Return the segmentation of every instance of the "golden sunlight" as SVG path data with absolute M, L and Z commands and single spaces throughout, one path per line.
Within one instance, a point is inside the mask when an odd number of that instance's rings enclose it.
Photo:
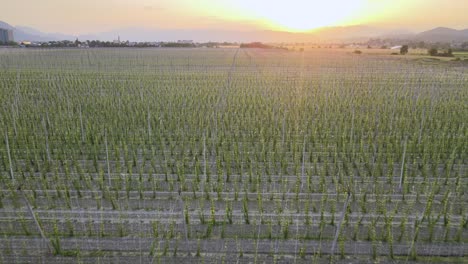
M 248 0 L 240 0 L 235 2 L 253 19 L 260 19 L 269 24 L 272 29 L 277 29 L 297 32 L 311 30 L 318 27 L 339 25 L 353 23 L 353 18 L 356 18 L 359 11 L 365 4 L 366 0 L 326 0 L 322 1 L 306 0 L 273 1 L 263 0 L 258 0 L 254 1 Z

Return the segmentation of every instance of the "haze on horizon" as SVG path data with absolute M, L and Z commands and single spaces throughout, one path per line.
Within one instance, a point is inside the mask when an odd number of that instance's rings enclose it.
M 323 1 L 307 0 L 272 1 L 264 0 L 251 1 L 247 0 L 133 0 L 83 0 L 79 1 L 59 0 L 27 0 L 25 1 L 5 1 L 2 5 L 3 13 L 0 19 L 13 25 L 33 27 L 48 32 L 57 32 L 69 34 L 83 34 L 101 32 L 122 28 L 173 29 L 217 29 L 242 31 L 251 30 L 271 30 L 297 32 L 309 31 L 321 27 L 329 26 L 370 25 L 388 28 L 402 28 L 408 30 L 426 30 L 434 27 L 443 26 L 461 29 L 468 26 L 468 17 L 466 13 L 468 6 L 466 0 L 448 0 L 444 1 L 430 0 L 330 0 Z

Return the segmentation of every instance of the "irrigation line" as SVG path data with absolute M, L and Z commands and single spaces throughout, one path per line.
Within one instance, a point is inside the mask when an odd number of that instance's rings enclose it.
M 203 167 L 204 165 L 203 174 L 203 179 L 201 181 L 201 187 L 200 192 L 204 192 L 204 185 L 207 179 L 207 169 L 206 152 L 206 140 L 205 133 L 203 133 Z
M 258 232 L 257 233 L 257 237 L 255 241 L 256 246 L 255 251 L 255 262 L 257 262 L 256 259 L 257 261 L 258 253 L 258 248 L 259 242 L 258 242 L 260 235 L 260 229 L 261 231 L 260 227 L 261 221 L 257 221 L 258 225 L 257 223 Z
M 347 209 L 348 205 L 351 195 L 351 194 L 348 190 L 348 194 L 347 199 L 344 205 L 342 213 L 340 219 L 340 221 L 337 226 L 335 236 L 332 245 L 331 251 L 330 260 L 332 260 L 334 255 L 336 244 L 340 231 L 342 223 L 344 219 Z
M 406 260 L 407 262 L 410 255 L 413 250 L 415 251 L 416 249 L 414 248 L 418 233 L 419 232 L 420 224 L 422 224 L 422 220 L 424 219 L 425 213 L 428 205 L 427 201 L 424 208 L 424 209 L 421 213 L 419 221 L 415 215 L 415 225 L 417 222 L 417 226 L 415 226 L 414 232 L 410 247 L 409 246 L 408 252 L 406 258 Z
M 15 85 L 15 98 L 14 102 L 16 113 L 16 115 L 19 115 L 18 102 L 18 97 L 20 86 L 19 81 L 20 83 L 21 76 L 20 78 L 20 73 L 18 70 L 17 73 Z
M 355 113 L 355 109 L 353 105 L 352 111 L 353 109 L 352 114 L 352 125 L 350 135 L 350 143 L 352 147 L 352 156 L 354 159 L 354 146 L 353 142 L 354 130 L 354 125 Z
M 294 256 L 294 263 L 296 263 L 297 253 L 297 251 L 298 239 L 299 241 L 298 236 L 299 226 L 299 222 L 300 221 L 296 220 L 296 236 L 295 241 Z
M 12 115 L 12 119 L 13 127 L 15 135 L 16 138 L 18 134 L 17 129 L 16 122 L 16 118 L 17 112 L 15 115 L 15 110 L 13 105 L 11 105 Z
M 26 203 L 28 210 L 36 225 L 40 233 L 42 238 L 46 244 L 50 254 L 51 252 L 52 254 L 52 247 L 48 241 L 49 241 L 45 235 L 38 221 L 30 204 L 26 196 L 21 189 L 21 187 L 19 187 L 18 190 L 21 194 Z
M 79 113 L 80 123 L 81 133 L 81 137 L 82 143 L 85 143 L 85 137 L 83 124 L 82 113 L 82 108 L 80 103 L 79 108 Z
M 147 110 L 148 114 L 147 115 L 148 131 L 148 135 L 150 139 L 152 134 L 151 131 L 151 113 L 149 109 L 149 105 L 148 104 Z
M 404 149 L 402 159 L 401 169 L 400 173 L 399 190 L 401 193 L 402 191 L 402 186 L 404 179 L 403 180 L 404 171 L 405 157 L 406 153 L 407 143 L 408 136 L 405 137 L 404 145 Z
M 304 175 L 305 167 L 305 156 L 306 142 L 305 137 L 304 135 L 303 145 L 302 158 L 301 175 L 301 187 L 300 191 L 302 194 L 303 190 L 304 179 L 305 173 Z
M 281 147 L 282 145 L 282 150 L 284 150 L 285 133 L 285 127 L 286 115 L 287 111 L 286 109 L 284 113 L 283 111 L 283 115 L 282 130 L 282 142 Z
M 77 220 L 75 222 L 85 222 L 89 220 L 99 220 L 100 215 L 103 214 L 108 218 L 112 220 L 119 220 L 119 214 L 124 217 L 129 218 L 126 222 L 131 223 L 141 221 L 150 224 L 155 218 L 159 218 L 162 223 L 169 222 L 173 220 L 177 223 L 180 221 L 177 217 L 180 213 L 171 211 L 171 212 L 162 211 L 154 212 L 147 211 L 135 213 L 128 211 L 117 212 L 104 209 L 104 212 L 93 210 L 50 210 L 52 211 L 38 209 L 34 211 L 43 221 L 56 220 L 60 222 L 65 222 L 66 220 L 62 214 L 66 211 L 69 219 Z M 379 218 L 381 214 L 372 214 L 364 215 L 355 213 L 349 215 L 349 224 L 360 223 L 364 224 L 369 223 L 375 218 Z M 287 217 L 296 218 L 291 222 L 304 222 L 307 216 L 312 217 L 312 222 L 319 221 L 322 216 L 320 213 L 309 214 L 299 213 L 293 213 L 285 212 Z M 275 213 L 268 213 L 270 214 L 252 212 L 248 215 L 254 220 L 259 221 L 261 217 L 266 218 L 270 218 L 273 223 L 275 219 L 281 218 Z M 401 222 L 403 218 L 409 221 L 417 220 L 422 217 L 417 213 L 425 213 L 423 212 L 416 212 L 415 214 L 404 216 L 393 216 L 392 224 L 397 224 Z M 17 219 L 16 213 L 24 211 L 19 211 L 15 210 L 7 211 L 1 211 L 1 213 L 11 215 L 0 217 L 0 221 L 8 221 Z M 451 216 L 449 227 L 459 227 L 465 216 Z M 233 214 L 233 224 L 239 224 L 245 221 L 241 211 L 236 210 Z M 220 211 L 214 214 L 217 221 L 222 221 L 226 211 Z M 333 214 L 324 212 L 323 217 L 327 222 L 332 219 Z M 439 228 L 444 226 L 444 219 L 440 218 L 436 223 Z M 201 222 L 195 218 L 193 221 L 195 225 Z M 192 218 L 196 217 L 195 212 L 189 214 Z M 139 215 L 139 220 L 133 219 Z M 378 224 L 384 224 L 382 221 Z M 12 213 L 16 216 L 11 216 Z
M 5 132 L 5 139 L 7 150 L 8 157 L 10 169 L 10 172 L 11 180 L 15 181 L 13 169 L 11 156 L 9 144 L 8 137 L 8 133 L 6 129 Z
M 45 140 L 46 148 L 48 162 L 51 162 L 51 158 L 50 154 L 48 138 L 48 134 L 46 122 L 43 116 L 42 118 L 42 124 L 43 124 Z
M 107 136 L 107 130 L 105 130 L 105 141 L 106 155 L 107 171 L 109 186 L 110 189 L 112 185 L 111 184 L 110 168 L 109 159 L 108 147 Z
M 188 233 L 188 229 L 187 224 L 185 220 L 184 209 L 185 211 L 185 204 L 182 198 L 179 193 L 179 197 L 178 197 L 181 209 L 182 218 L 181 223 L 182 223 L 184 228 L 184 232 L 186 244 L 186 248 L 188 256 L 191 256 L 190 248 L 189 246 Z
M 425 108 L 423 108 L 421 119 L 420 127 L 419 131 L 418 142 L 418 146 L 421 142 L 421 140 L 424 124 L 425 112 Z

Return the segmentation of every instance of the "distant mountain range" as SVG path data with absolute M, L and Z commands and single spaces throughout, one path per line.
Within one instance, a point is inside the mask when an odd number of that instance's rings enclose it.
M 253 41 L 270 42 L 357 42 L 366 41 L 370 38 L 387 38 L 413 40 L 431 42 L 459 42 L 468 41 L 468 29 L 460 30 L 448 28 L 440 27 L 419 33 L 414 33 L 403 29 L 391 30 L 363 25 L 339 27 L 325 27 L 306 32 L 297 33 L 267 30 L 244 31 L 197 29 L 192 30 L 188 29 L 171 30 L 161 29 L 129 28 L 116 30 L 92 34 L 80 35 L 77 36 L 59 33 L 45 33 L 33 28 L 22 26 L 18 26 L 14 27 L 4 22 L 0 21 L 0 28 L 13 29 L 15 41 L 41 41 L 74 40 L 77 38 L 80 40 L 92 40 L 111 41 L 120 37 L 121 40 L 137 41 L 173 41 L 183 39 L 189 39 L 198 42 L 205 42 L 209 41 L 220 42 L 224 41 L 233 42 L 249 42 Z
M 18 42 L 19 41 L 42 41 L 65 40 L 69 40 L 76 39 L 76 37 L 69 35 L 58 33 L 45 33 L 35 29 L 29 27 L 21 26 L 14 27 L 5 22 L 0 21 L 0 28 L 11 30 L 13 30 L 14 36 L 14 40 Z

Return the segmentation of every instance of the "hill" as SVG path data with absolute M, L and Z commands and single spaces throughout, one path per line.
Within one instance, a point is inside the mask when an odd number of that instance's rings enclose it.
M 418 40 L 430 42 L 453 42 L 453 41 L 457 42 L 468 41 L 468 29 L 460 30 L 453 29 L 444 27 L 440 27 L 425 31 L 415 35 L 414 38 Z
M 111 41 L 115 39 L 119 36 L 124 40 L 136 41 L 140 42 L 145 41 L 149 42 L 156 41 L 175 41 L 181 39 L 190 39 L 196 42 L 205 42 L 210 41 L 221 42 L 225 41 L 232 42 L 314 42 L 318 43 L 341 42 L 364 42 L 371 38 L 386 38 L 414 40 L 429 42 L 461 42 L 468 41 L 468 29 L 459 30 L 443 27 L 438 27 L 430 30 L 415 34 L 403 29 L 385 29 L 364 25 L 360 25 L 336 27 L 326 27 L 320 28 L 306 32 L 301 32 L 295 33 L 291 32 L 268 30 L 238 30 L 188 29 L 176 29 L 172 30 L 162 29 L 151 29 L 142 27 L 117 29 L 109 31 L 76 36 L 58 33 L 46 33 L 30 27 L 22 26 L 13 27 L 7 23 L 0 21 L 0 28 L 13 29 L 15 41 L 19 42 L 24 40 L 35 41 L 72 40 L 76 38 L 83 40 L 92 40 Z
M 73 40 L 74 38 L 73 36 L 64 34 L 56 33 L 45 33 L 30 27 L 19 26 L 15 27 L 5 22 L 0 21 L 0 28 L 8 29 L 9 30 L 13 30 L 14 39 L 16 42 L 27 41 L 43 41 L 66 40 Z

